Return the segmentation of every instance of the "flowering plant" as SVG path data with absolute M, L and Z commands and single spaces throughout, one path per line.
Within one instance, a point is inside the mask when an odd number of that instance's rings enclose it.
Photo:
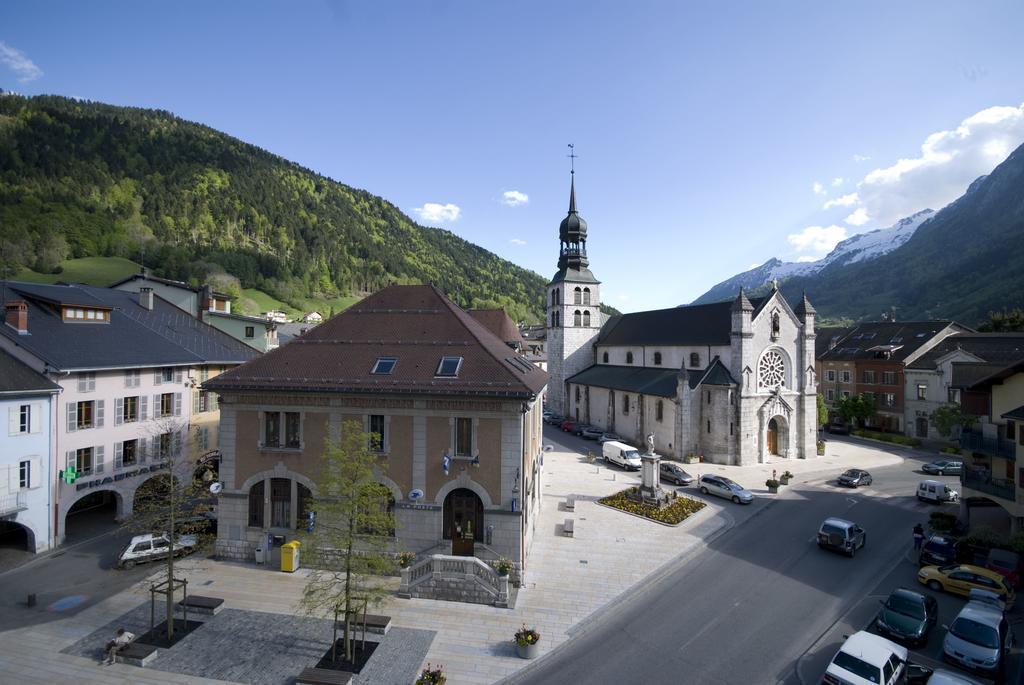
M 437 665 L 435 669 L 428 661 L 427 666 L 422 670 L 421 674 L 415 682 L 415 685 L 441 685 L 446 682 L 446 677 L 444 673 L 442 665 Z
M 399 564 L 401 568 L 407 568 L 411 566 L 416 557 L 415 553 L 408 551 L 402 551 L 397 554 L 397 559 Z
M 495 562 L 494 567 L 497 573 L 501 576 L 506 576 L 513 570 L 513 562 L 505 557 L 501 557 Z
M 526 646 L 538 643 L 540 638 L 540 633 L 536 630 L 532 628 L 527 628 L 525 624 L 523 624 L 522 628 L 515 633 L 513 641 L 520 646 Z

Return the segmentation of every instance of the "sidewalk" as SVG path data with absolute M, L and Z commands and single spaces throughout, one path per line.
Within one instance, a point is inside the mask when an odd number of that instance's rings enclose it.
M 437 631 L 425 661 L 443 665 L 451 685 L 493 683 L 531 663 L 516 657 L 511 636 L 524 623 L 539 630 L 543 655 L 586 628 L 587 623 L 639 591 L 638 584 L 702 548 L 706 540 L 731 526 L 731 502 L 713 502 L 678 527 L 667 527 L 600 506 L 594 500 L 639 482 L 638 475 L 587 463 L 580 455 L 563 450 L 546 453 L 543 508 L 536 522 L 536 535 L 515 609 L 395 597 L 374 612 L 393 616 L 393 626 Z M 7 632 L 0 641 L 0 681 L 26 683 L 212 683 L 217 681 L 121 665 L 102 667 L 90 660 L 58 652 L 149 599 L 145 582 L 73 617 Z M 295 615 L 305 580 L 305 573 L 285 574 L 253 565 L 193 559 L 188 577 L 190 591 L 224 598 L 226 607 Z M 869 468 L 898 463 L 903 459 L 870 446 L 831 441 L 827 456 L 812 461 L 786 460 L 746 467 L 697 464 L 683 466 L 692 474 L 718 472 L 761 494 L 772 470 L 794 472 L 796 482 L 806 482 L 851 467 Z M 567 517 L 560 504 L 569 494 L 576 495 L 575 538 L 561 536 L 558 525 Z

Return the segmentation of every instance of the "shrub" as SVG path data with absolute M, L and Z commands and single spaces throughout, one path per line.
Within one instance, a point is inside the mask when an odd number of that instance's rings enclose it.
M 852 435 L 859 437 L 877 440 L 906 446 L 915 447 L 920 446 L 921 442 L 919 439 L 897 434 L 882 433 L 882 432 L 859 429 L 850 431 Z
M 630 498 L 630 488 L 598 500 L 601 504 L 656 521 L 669 524 L 677 524 L 706 506 L 705 502 L 683 496 L 679 497 L 666 506 L 662 507 L 653 506 L 641 503 Z
M 415 685 L 439 685 L 447 680 L 443 670 L 443 665 L 438 665 L 434 669 L 429 662 L 415 682 Z
M 540 634 L 536 629 L 528 628 L 523 624 L 522 628 L 514 634 L 513 642 L 520 646 L 526 646 L 539 643 Z
M 793 479 L 795 475 L 787 470 L 785 471 L 784 471 L 781 477 L 785 479 Z
M 822 457 L 825 453 L 825 448 L 826 444 L 824 440 L 817 440 L 817 454 Z
M 962 454 L 962 450 L 956 447 L 950 446 L 942 449 L 942 453 L 954 455 L 958 455 Z
M 766 487 L 773 488 L 778 488 L 780 484 L 780 481 L 773 479 L 768 479 L 765 483 Z

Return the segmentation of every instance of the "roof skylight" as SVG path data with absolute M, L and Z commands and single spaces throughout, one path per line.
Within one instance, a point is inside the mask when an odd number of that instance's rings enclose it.
M 443 356 L 439 364 L 435 376 L 442 377 L 457 377 L 463 358 L 461 357 Z
M 392 373 L 397 363 L 397 358 L 391 357 L 382 357 L 377 359 L 371 373 L 375 375 L 388 375 Z

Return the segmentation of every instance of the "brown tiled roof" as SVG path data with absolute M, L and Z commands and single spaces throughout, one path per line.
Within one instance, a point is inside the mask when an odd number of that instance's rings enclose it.
M 510 344 L 522 345 L 524 341 L 518 327 L 508 314 L 502 309 L 470 309 L 467 313 L 501 340 Z
M 270 390 L 351 392 L 381 394 L 426 394 L 531 397 L 543 390 L 549 374 L 531 364 L 433 286 L 390 286 L 375 293 L 285 346 L 206 382 L 204 387 L 221 392 L 232 390 Z M 438 365 L 443 356 L 463 357 L 457 378 L 437 377 Z M 377 375 L 370 373 L 378 358 L 391 357 L 398 359 L 391 374 Z

